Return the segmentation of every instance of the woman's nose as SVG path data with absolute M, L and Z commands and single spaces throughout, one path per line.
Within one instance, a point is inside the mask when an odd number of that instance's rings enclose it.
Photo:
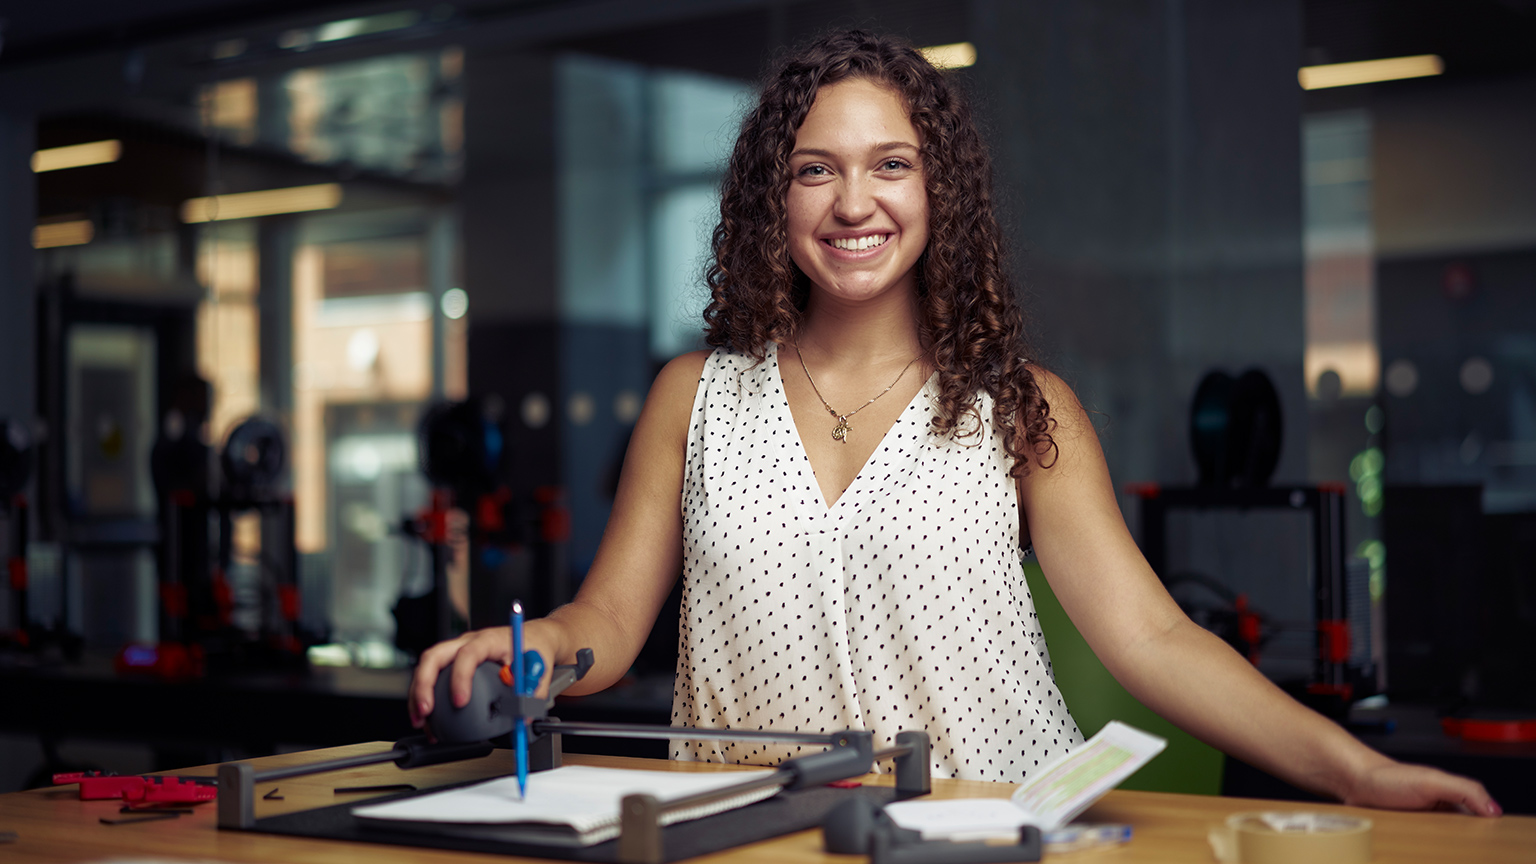
M 838 192 L 834 206 L 834 216 L 842 222 L 855 224 L 869 218 L 876 211 L 876 203 L 868 179 L 853 176 L 845 178 L 840 182 Z

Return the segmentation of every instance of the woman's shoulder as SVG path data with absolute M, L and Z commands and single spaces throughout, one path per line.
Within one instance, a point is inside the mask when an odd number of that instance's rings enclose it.
M 1034 362 L 1027 362 L 1025 367 L 1032 377 L 1044 405 L 1046 424 L 1050 442 L 1038 456 L 1039 461 L 1035 467 L 1053 467 L 1063 461 L 1074 462 L 1085 443 L 1094 451 L 1098 450 L 1097 432 L 1089 411 L 1069 384 L 1056 373 Z M 1027 409 L 1022 405 L 1019 422 L 1027 424 L 1030 419 L 1023 414 Z M 1030 471 L 1025 477 L 1043 472 Z
M 652 398 L 663 397 L 691 406 L 694 397 L 701 387 L 710 391 L 726 386 L 740 389 L 744 384 L 747 390 L 757 390 L 771 378 L 776 360 L 776 346 L 770 344 L 759 356 L 751 352 L 725 347 L 688 352 L 669 361 L 658 374 L 652 387 Z
M 1059 408 L 1066 412 L 1078 412 L 1082 410 L 1082 406 L 1073 388 L 1057 374 L 1035 362 L 1025 361 L 1024 368 L 1031 376 L 1042 397 L 1050 407 L 1051 413 L 1055 414 Z
M 696 389 L 714 352 L 709 350 L 698 350 L 679 355 L 666 363 L 658 374 L 652 387 L 652 398 L 685 396 L 690 405 Z
M 698 387 L 711 351 L 695 351 L 678 356 L 664 365 L 653 381 L 637 427 L 637 435 L 642 429 L 657 435 L 645 435 L 646 441 L 674 441 L 679 443 L 684 440 Z

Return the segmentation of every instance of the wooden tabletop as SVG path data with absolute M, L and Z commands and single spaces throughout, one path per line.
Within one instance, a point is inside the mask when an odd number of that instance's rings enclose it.
M 391 864 L 409 862 L 508 862 L 532 859 L 331 841 L 217 830 L 213 804 L 200 805 L 193 815 L 141 824 L 105 825 L 100 818 L 118 818 L 118 801 L 79 801 L 76 785 L 0 795 L 0 860 L 12 864 L 94 861 L 119 858 L 310 864 Z M 1135 839 L 1123 846 L 1046 857 L 1071 864 L 1158 862 L 1214 862 L 1206 833 L 1235 811 L 1300 808 L 1296 803 L 1116 790 L 1084 814 L 1083 821 L 1132 824 Z M 1308 804 L 1306 809 L 1325 809 L 1374 819 L 1375 864 L 1464 861 L 1495 863 L 1536 861 L 1536 817 L 1508 816 L 1496 820 L 1441 813 L 1400 813 Z M 484 759 L 405 771 L 388 764 L 258 784 L 258 797 L 276 789 L 282 800 L 257 799 L 256 817 L 326 806 L 345 800 L 365 800 L 369 795 L 335 792 L 335 787 L 405 783 L 421 788 L 512 773 L 510 751 L 499 751 Z M 819 831 L 802 832 L 692 860 L 717 864 L 766 864 L 790 861 L 847 864 L 862 859 L 823 853 Z M 567 763 L 687 771 L 733 770 L 736 766 L 571 755 Z M 251 760 L 262 769 L 390 749 L 381 742 Z M 1012 785 L 970 781 L 935 781 L 935 797 L 1007 797 Z M 178 773 L 213 776 L 216 766 L 203 766 Z M 871 776 L 866 782 L 887 785 L 890 777 Z

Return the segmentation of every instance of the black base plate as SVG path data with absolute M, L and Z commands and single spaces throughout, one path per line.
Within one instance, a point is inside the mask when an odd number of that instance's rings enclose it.
M 451 825 L 435 826 L 430 833 L 416 830 L 386 830 L 352 816 L 352 810 L 364 802 L 350 803 L 258 819 L 254 832 L 336 840 L 581 861 L 617 862 L 618 844 L 617 839 L 590 846 L 527 842 L 485 836 L 485 826 L 468 826 L 461 832 Z M 663 854 L 666 862 L 678 861 L 819 826 L 831 809 L 852 795 L 864 795 L 882 805 L 895 799 L 893 788 L 865 786 L 851 789 L 824 787 L 781 793 L 771 798 L 738 809 L 668 826 L 663 831 Z M 440 791 L 451 786 L 370 799 L 368 805 Z

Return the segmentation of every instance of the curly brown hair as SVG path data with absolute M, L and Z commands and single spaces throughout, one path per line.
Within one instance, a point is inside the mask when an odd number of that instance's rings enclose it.
M 936 369 L 940 395 L 935 430 L 959 440 L 976 434 L 981 424 L 963 422 L 966 415 L 980 420 L 975 398 L 983 389 L 993 397 L 993 424 L 1003 431 L 1014 477 L 1026 474 L 1033 456 L 1048 467 L 1056 452 L 1049 406 L 1028 366 L 1023 316 L 1007 274 L 1004 241 L 993 210 L 990 158 L 959 88 L 906 41 L 852 29 L 823 36 L 781 59 L 766 77 L 758 105 L 745 117 L 721 188 L 721 218 L 712 235 L 713 257 L 704 274 L 712 297 L 704 313 L 707 343 L 764 359 L 768 343 L 794 341 L 809 295 L 809 280 L 792 261 L 788 245 L 786 199 L 791 177 L 788 163 L 799 131 L 821 87 L 849 79 L 867 79 L 891 88 L 902 98 L 921 139 L 922 164 L 930 210 L 930 240 L 917 265 L 921 338 Z

